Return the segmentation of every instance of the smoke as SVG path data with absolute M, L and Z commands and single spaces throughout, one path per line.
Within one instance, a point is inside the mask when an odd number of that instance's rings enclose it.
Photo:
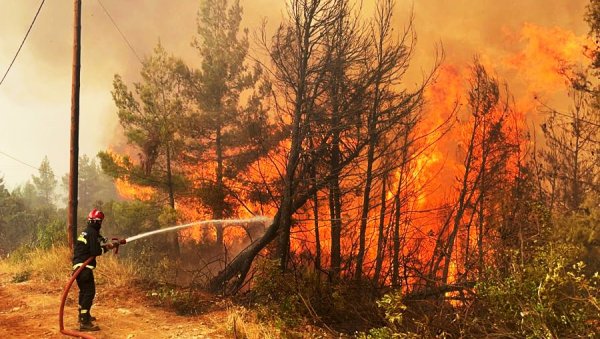
M 37 166 L 46 154 L 56 175 L 60 176 L 68 171 L 69 153 L 73 25 L 73 1 L 46 1 L 25 45 L 0 90 L 0 114 L 2 119 L 1 148 L 22 161 Z M 106 149 L 119 133 L 117 117 L 111 94 L 113 74 L 120 73 L 125 79 L 137 80 L 140 68 L 140 63 L 102 9 L 98 1 L 83 1 L 82 10 L 81 94 L 80 107 L 80 153 L 95 156 L 98 151 Z M 140 57 L 149 54 L 160 38 L 165 47 L 175 55 L 188 56 L 194 54 L 189 43 L 194 32 L 197 1 L 193 0 L 169 2 L 156 0 L 134 1 L 102 0 L 112 17 Z M 35 1 L 8 0 L 0 3 L 0 67 L 3 71 L 12 58 L 32 19 L 39 2 Z M 3 156 L 0 160 L 0 173 L 10 185 L 22 184 L 36 171 Z
M 527 93 L 529 85 L 548 92 L 558 91 L 548 87 L 547 79 L 536 76 L 536 54 L 528 49 L 533 40 L 522 37 L 538 29 L 544 38 L 538 46 L 559 44 L 559 30 L 578 39 L 586 34 L 588 28 L 583 20 L 587 0 L 514 1 L 420 0 L 411 2 L 397 1 L 396 25 L 399 32 L 405 26 L 412 9 L 415 16 L 415 29 L 418 39 L 412 63 L 410 82 L 416 83 L 433 64 L 436 44 L 443 44 L 446 63 L 461 68 L 469 64 L 475 55 L 479 55 L 483 63 L 492 67 L 518 92 Z M 24 161 L 36 165 L 47 155 L 57 175 L 67 172 L 69 151 L 72 37 L 73 7 L 70 1 L 46 1 L 38 20 L 11 72 L 0 89 L 0 112 L 3 126 L 0 141 L 2 148 Z M 119 73 L 128 82 L 139 80 L 140 63 L 97 1 L 83 1 L 83 35 L 81 82 L 80 152 L 92 156 L 105 149 L 121 135 L 111 94 L 113 74 Z M 196 16 L 199 0 L 166 1 L 162 0 L 100 0 L 141 58 L 150 54 L 159 39 L 168 52 L 182 58 L 192 66 L 198 63 L 197 53 L 189 44 L 196 32 Z M 8 0 L 0 3 L 0 69 L 8 65 L 40 2 L 29 0 Z M 271 29 L 280 22 L 285 12 L 285 0 L 240 0 L 244 11 L 243 26 L 256 31 L 264 18 Z M 0 158 L 0 169 L 7 182 L 17 184 L 27 179 L 34 171 L 6 158 Z M 365 14 L 372 12 L 374 1 L 365 1 L 362 8 Z

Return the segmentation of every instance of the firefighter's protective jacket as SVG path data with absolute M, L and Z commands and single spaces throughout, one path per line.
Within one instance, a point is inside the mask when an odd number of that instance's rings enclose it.
M 104 239 L 94 227 L 88 225 L 86 229 L 82 232 L 75 242 L 73 260 L 73 269 L 75 269 L 83 264 L 90 256 L 98 256 L 104 254 L 107 250 L 105 246 L 101 244 Z M 93 269 L 96 267 L 96 260 L 95 258 L 86 267 Z

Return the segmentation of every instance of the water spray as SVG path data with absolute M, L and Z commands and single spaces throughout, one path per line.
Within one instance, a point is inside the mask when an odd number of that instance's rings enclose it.
M 122 244 L 127 243 L 156 234 L 166 232 L 187 228 L 192 226 L 210 224 L 221 224 L 226 225 L 231 224 L 254 223 L 258 223 L 260 222 L 265 223 L 270 222 L 273 220 L 267 217 L 261 216 L 257 216 L 252 218 L 242 219 L 225 219 L 209 220 L 192 222 L 187 224 L 179 225 L 174 226 L 162 229 L 151 231 L 143 233 L 129 237 L 123 240 Z

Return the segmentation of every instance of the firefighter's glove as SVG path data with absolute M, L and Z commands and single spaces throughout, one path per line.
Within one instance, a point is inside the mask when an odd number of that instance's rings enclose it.
M 116 244 L 113 242 L 109 242 L 105 244 L 104 247 L 106 251 L 114 249 L 118 247 L 118 244 Z

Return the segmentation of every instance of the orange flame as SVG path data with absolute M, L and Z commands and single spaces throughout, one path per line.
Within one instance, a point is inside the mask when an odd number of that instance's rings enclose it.
M 507 68 L 518 71 L 518 77 L 528 84 L 528 91 L 535 93 L 551 93 L 563 89 L 565 84 L 565 74 L 570 73 L 570 68 L 577 64 L 586 62 L 586 45 L 591 45 L 592 41 L 586 37 L 576 35 L 572 32 L 558 27 L 542 27 L 529 23 L 525 23 L 518 35 L 514 36 L 511 40 L 526 45 L 521 51 L 513 55 L 509 55 L 505 60 Z
M 136 200 L 147 201 L 151 200 L 156 192 L 154 188 L 138 185 L 132 183 L 124 179 L 116 179 L 115 184 L 118 194 L 123 198 L 129 200 Z

